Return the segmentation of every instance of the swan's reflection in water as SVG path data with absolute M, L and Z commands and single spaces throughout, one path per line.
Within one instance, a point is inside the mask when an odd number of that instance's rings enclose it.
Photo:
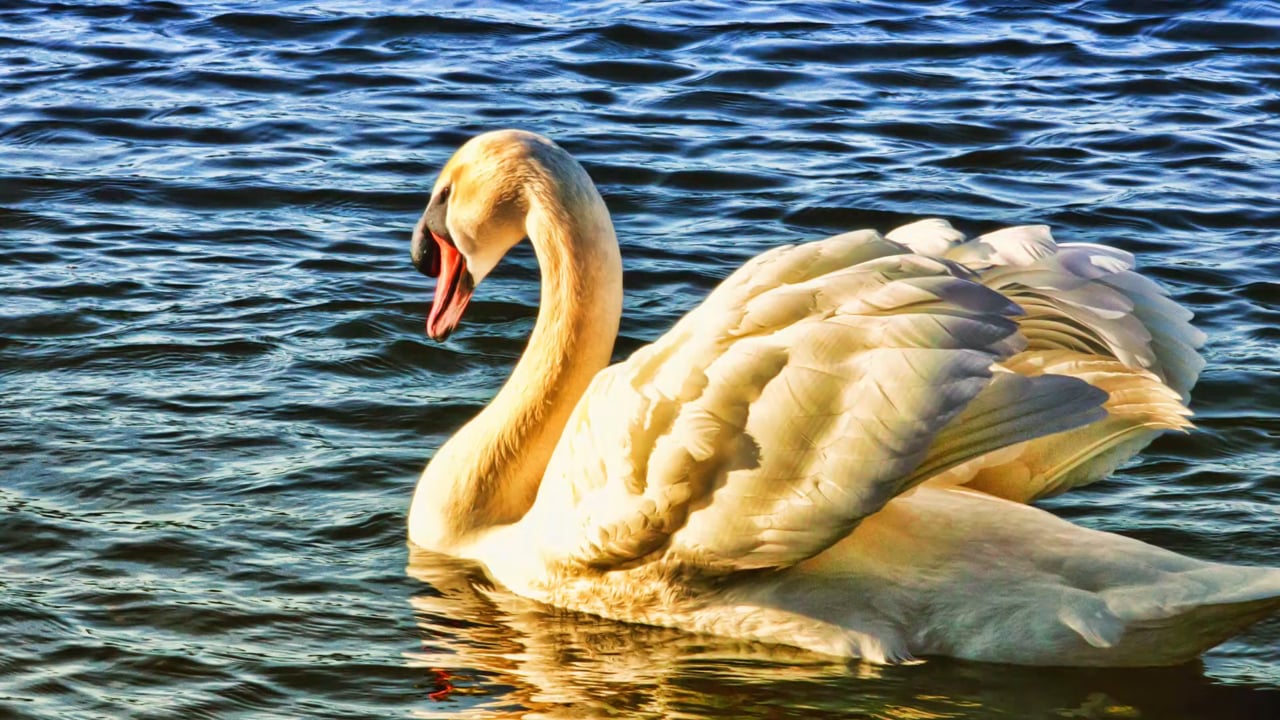
M 677 630 L 624 624 L 561 610 L 520 598 L 492 585 L 477 565 L 413 548 L 407 572 L 426 586 L 411 600 L 423 638 L 423 651 L 409 655 L 410 662 L 424 669 L 424 699 L 418 718 L 779 718 L 953 718 L 977 716 L 1091 718 L 1280 718 L 1280 688 L 1219 685 L 1205 677 L 1202 664 L 1151 670 L 1025 668 L 941 660 L 910 667 L 886 667 L 839 661 L 798 650 L 684 633 Z M 442 699 L 432 700 L 426 695 L 447 689 Z

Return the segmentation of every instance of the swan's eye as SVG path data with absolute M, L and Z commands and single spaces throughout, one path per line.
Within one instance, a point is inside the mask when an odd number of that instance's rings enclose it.
M 437 199 L 437 203 L 443 203 L 447 201 L 450 195 L 451 191 L 451 186 L 447 186 L 439 192 Z

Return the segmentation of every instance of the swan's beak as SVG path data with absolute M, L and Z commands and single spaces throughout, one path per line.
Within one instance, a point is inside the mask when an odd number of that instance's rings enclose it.
M 427 228 L 427 217 L 425 213 L 414 229 L 411 246 L 411 258 L 414 265 L 423 275 L 437 279 L 433 303 L 429 312 L 426 328 L 428 334 L 433 340 L 444 341 L 457 326 L 473 292 L 475 283 L 467 268 L 466 259 L 450 240 Z
M 430 236 L 435 250 L 434 257 L 429 257 L 428 268 L 437 271 L 438 277 L 433 301 L 427 321 L 427 334 L 435 341 L 442 342 L 456 329 L 474 291 L 474 283 L 468 270 L 464 256 L 447 240 L 432 232 Z

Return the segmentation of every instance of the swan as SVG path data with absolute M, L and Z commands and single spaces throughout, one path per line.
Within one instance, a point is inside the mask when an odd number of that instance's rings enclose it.
M 511 247 L 528 237 L 541 270 L 540 308 L 526 349 L 496 398 L 437 451 L 418 481 L 409 511 L 408 539 L 420 548 L 479 562 L 501 586 L 535 601 L 618 620 L 783 645 L 878 663 L 909 662 L 928 655 L 1031 665 L 1153 666 L 1183 663 L 1280 607 L 1280 570 L 1199 561 L 1126 537 L 1075 526 L 1027 503 L 1101 479 L 1164 431 L 1189 429 L 1187 401 L 1203 363 L 1197 349 L 1205 338 L 1158 284 L 1134 272 L 1131 254 L 1097 244 L 1056 244 L 1046 226 L 1009 227 L 969 240 L 943 220 L 922 220 L 885 234 L 864 230 L 769 250 L 740 267 L 662 338 L 609 366 L 622 308 L 622 261 L 608 210 L 584 168 L 554 142 L 534 133 L 502 129 L 467 141 L 445 165 L 412 236 L 411 259 L 423 274 L 438 278 L 425 329 L 438 342 L 455 330 L 474 291 Z

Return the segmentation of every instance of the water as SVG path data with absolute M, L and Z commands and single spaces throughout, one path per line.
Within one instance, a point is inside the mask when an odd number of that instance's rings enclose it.
M 776 244 L 940 214 L 972 232 L 1012 223 L 1050 222 L 1059 239 L 1105 242 L 1130 250 L 1200 316 L 1210 365 L 1195 393 L 1198 432 L 1164 439 L 1112 481 L 1050 503 L 1063 516 L 1199 557 L 1265 565 L 1280 562 L 1280 208 L 1280 6 L 1263 2 L 911 3 L 577 3 L 559 8 L 512 3 L 226 2 L 197 3 L 10 0 L 0 5 L 0 559 L 0 716 L 17 718 L 570 717 L 1280 717 L 1280 621 L 1264 622 L 1188 667 L 1148 671 L 1021 669 L 939 660 L 908 668 L 879 668 L 651 628 L 628 627 L 531 605 L 487 586 L 475 568 L 407 550 L 403 516 L 422 462 L 494 393 L 520 351 L 536 310 L 536 266 L 524 245 L 481 288 L 461 332 L 441 347 L 423 336 L 431 285 L 408 264 L 408 234 L 439 166 L 463 139 L 485 129 L 516 125 L 550 134 L 585 162 L 613 211 L 626 258 L 626 308 L 620 354 L 656 337 L 744 258 Z

